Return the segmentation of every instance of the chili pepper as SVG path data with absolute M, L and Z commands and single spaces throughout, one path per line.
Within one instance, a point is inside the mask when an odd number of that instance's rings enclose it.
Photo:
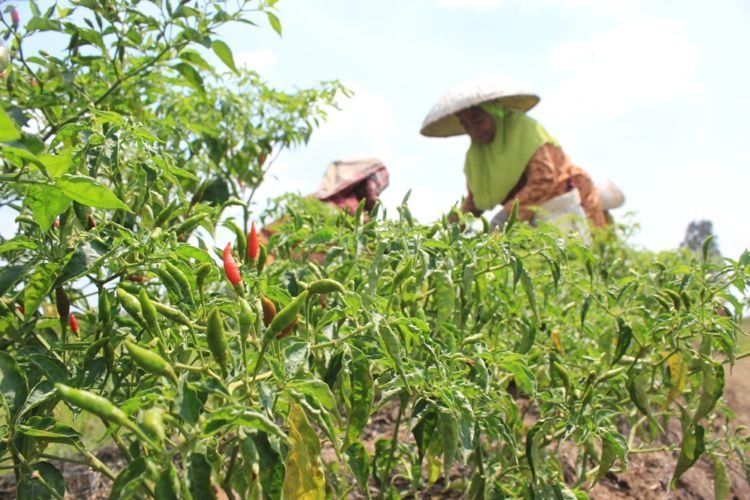
M 202 295 L 206 279 L 211 272 L 213 268 L 212 264 L 208 263 L 204 263 L 198 267 L 195 273 L 196 277 L 196 285 L 198 289 L 198 293 Z
M 209 349 L 214 358 L 220 366 L 225 377 L 227 373 L 227 344 L 224 329 L 223 322 L 218 308 L 214 308 L 209 314 L 207 322 L 207 329 L 206 336 Z
M 98 316 L 99 320 L 102 325 L 107 325 L 111 320 L 111 308 L 109 300 L 108 293 L 105 289 L 102 289 L 99 295 L 98 310 Z
M 90 345 L 86 351 L 84 355 L 84 360 L 92 360 L 95 356 L 104 345 L 105 343 L 109 342 L 109 337 L 102 337 Z
M 178 285 L 181 294 L 184 299 L 193 304 L 194 304 L 194 300 L 190 283 L 186 275 L 178 267 L 168 261 L 165 265 L 165 271 L 173 277 Z
M 55 290 L 56 301 L 56 305 L 57 311 L 61 321 L 64 322 L 66 321 L 70 312 L 70 304 L 69 299 L 66 293 L 62 287 L 57 287 Z
M 192 329 L 193 325 L 189 318 L 180 311 L 165 304 L 156 301 L 152 301 L 152 303 L 157 311 L 157 312 L 161 314 L 167 318 L 180 324 L 188 327 Z
M 24 316 L 25 316 L 25 308 L 23 304 L 18 304 L 17 303 L 16 308 L 21 315 Z
M 239 268 L 232 255 L 231 243 L 228 242 L 223 252 L 223 264 L 226 276 L 230 283 L 235 286 L 239 286 L 241 284 L 242 280 Z
M 570 378 L 569 374 L 567 370 L 562 364 L 555 360 L 551 361 L 551 375 L 558 377 L 561 381 L 566 390 L 566 391 L 570 391 L 571 385 Z
M 263 269 L 267 260 L 268 254 L 266 246 L 259 242 L 259 253 L 257 261 L 257 271 L 260 273 Z
M 378 330 L 388 353 L 395 363 L 398 373 L 405 385 L 407 392 L 411 393 L 411 391 L 403 364 L 400 338 L 396 334 L 391 328 L 386 325 L 382 325 Z
M 110 342 L 106 342 L 104 345 L 104 354 L 105 366 L 109 374 L 113 373 L 114 367 L 114 348 Z
M 148 434 L 159 442 L 163 442 L 166 438 L 163 420 L 163 411 L 159 408 L 154 407 L 144 411 L 142 418 L 143 428 Z
M 53 225 L 55 229 L 59 229 L 60 227 L 60 221 L 59 217 L 56 217 L 53 223 Z
M 135 427 L 133 423 L 128 419 L 127 415 L 108 400 L 102 397 L 87 391 L 73 388 L 57 382 L 55 386 L 64 401 L 72 405 L 82 409 L 102 418 L 113 422 L 119 425 L 130 428 Z
M 175 233 L 179 236 L 183 236 L 190 233 L 206 218 L 206 214 L 197 214 L 188 218 L 183 222 L 175 229 Z
M 247 237 L 247 258 L 252 261 L 256 260 L 259 255 L 259 245 L 258 236 L 256 230 L 255 223 L 253 222 L 249 233 Z
M 175 214 L 178 207 L 178 204 L 176 200 L 174 200 L 161 210 L 156 217 L 154 221 L 154 227 L 159 228 L 166 225 L 166 224 Z
M 647 391 L 648 382 L 646 373 L 636 376 L 631 373 L 631 375 L 627 382 L 627 388 L 631 398 L 636 407 L 645 415 L 649 417 L 651 416 L 649 399 Z
M 93 216 L 90 212 L 87 218 L 87 226 L 88 230 L 91 230 L 95 228 L 97 224 Z
M 611 468 L 616 458 L 616 449 L 610 439 L 606 438 L 602 440 L 602 452 L 598 470 L 594 481 L 597 482 L 603 478 Z
M 413 267 L 413 260 L 410 258 L 404 262 L 397 271 L 393 279 L 393 286 L 394 290 L 411 274 Z
M 141 221 L 143 226 L 148 227 L 153 227 L 154 216 L 152 208 L 148 205 L 143 205 L 141 212 Z
M 289 335 L 298 322 L 299 316 L 296 316 L 289 325 L 286 326 L 275 338 L 279 340 L 284 338 Z
M 308 289 L 310 293 L 315 294 L 324 294 L 337 292 L 342 293 L 346 292 L 343 285 L 337 281 L 329 279 L 322 279 L 314 281 L 310 284 Z
M 13 29 L 17 29 L 19 25 L 20 21 L 20 13 L 14 6 L 11 11 L 11 15 L 12 25 Z
M 145 289 L 142 288 L 139 292 L 138 298 L 141 308 L 143 317 L 148 328 L 152 333 L 158 336 L 161 336 L 161 331 L 158 324 L 157 317 L 157 311 Z
M 70 313 L 69 316 L 69 321 L 70 327 L 72 331 L 75 335 L 79 333 L 79 326 L 76 318 L 74 313 Z
M 176 374 L 169 362 L 157 354 L 134 343 L 126 339 L 123 343 L 135 363 L 146 371 L 158 375 L 166 377 L 176 385 L 178 385 L 178 379 Z
M 663 290 L 666 294 L 672 301 L 676 310 L 679 310 L 682 304 L 682 300 L 679 294 L 673 290 L 669 289 L 665 289 Z
M 142 323 L 142 313 L 141 306 L 137 298 L 126 291 L 122 288 L 117 288 L 117 297 L 120 303 L 126 311 L 129 314 L 140 323 Z
M 264 326 L 268 327 L 270 325 L 276 314 L 276 308 L 273 302 L 265 296 L 261 296 L 260 298 L 263 314 L 263 320 Z
M 125 278 L 129 281 L 136 283 L 142 283 L 146 280 L 145 279 L 143 275 L 135 274 L 130 274 Z
M 239 298 L 240 308 L 239 318 L 240 332 L 240 336 L 242 343 L 250 339 L 250 334 L 254 321 L 254 315 L 251 306 L 244 298 Z
M 689 311 L 691 307 L 691 301 L 689 295 L 684 290 L 680 292 L 680 293 L 685 309 Z
M 275 332 L 281 332 L 295 320 L 297 315 L 301 309 L 308 295 L 308 291 L 304 290 L 288 304 L 275 315 L 269 326 L 270 329 Z
M 519 209 L 519 203 L 517 199 L 513 203 L 510 214 L 509 214 L 504 227 L 504 233 L 508 233 L 517 221 Z
M 167 288 L 167 290 L 177 296 L 182 296 L 182 292 L 179 284 L 175 278 L 164 268 L 159 267 L 156 271 L 159 276 L 161 280 L 163 285 Z

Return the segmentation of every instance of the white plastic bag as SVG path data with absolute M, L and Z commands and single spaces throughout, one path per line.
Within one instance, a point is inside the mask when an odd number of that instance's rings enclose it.
M 557 226 L 563 233 L 575 232 L 580 234 L 584 239 L 588 239 L 589 235 L 588 226 L 585 212 L 581 204 L 580 193 L 576 188 L 566 193 L 554 198 L 541 205 L 538 213 L 535 218 L 536 221 L 543 222 Z

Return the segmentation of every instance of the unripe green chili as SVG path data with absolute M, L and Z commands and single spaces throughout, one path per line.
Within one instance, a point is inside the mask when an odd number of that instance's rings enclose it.
M 264 268 L 268 255 L 267 249 L 265 245 L 259 242 L 259 250 L 256 267 L 259 274 Z
M 209 349 L 212 355 L 219 365 L 224 375 L 226 376 L 227 370 L 227 343 L 222 319 L 218 308 L 214 308 L 208 315 L 206 336 Z
M 239 319 L 240 331 L 240 339 L 243 343 L 247 341 L 255 321 L 254 315 L 251 306 L 244 298 L 240 297 L 239 299 L 240 307 Z
M 179 236 L 190 233 L 206 218 L 206 214 L 197 214 L 188 218 L 178 226 L 175 230 L 175 234 Z
M 405 261 L 397 272 L 393 279 L 393 288 L 395 289 L 411 274 L 413 267 L 413 260 L 410 258 Z
M 72 405 L 82 409 L 102 418 L 131 429 L 131 430 L 136 426 L 128 419 L 127 415 L 108 400 L 102 397 L 87 391 L 73 388 L 56 382 L 55 386 L 64 401 Z
M 342 293 L 346 292 L 343 285 L 337 281 L 329 279 L 322 279 L 311 282 L 308 289 L 311 294 L 324 294 L 337 292 Z
M 187 301 L 194 304 L 194 300 L 191 285 L 186 275 L 178 267 L 168 261 L 165 265 L 165 269 L 175 280 L 179 288 L 182 297 Z
M 178 379 L 176 374 L 170 363 L 159 355 L 126 339 L 123 343 L 135 363 L 146 371 L 158 375 L 166 377 L 176 385 L 178 384 Z
M 147 410 L 143 413 L 142 420 L 143 427 L 147 434 L 161 443 L 166 439 L 166 434 L 163 421 L 163 413 L 161 409 L 155 407 Z
M 616 449 L 610 439 L 606 438 L 602 440 L 602 452 L 598 470 L 594 481 L 597 482 L 601 480 L 609 471 L 614 463 L 616 458 Z
M 684 290 L 680 292 L 680 293 L 685 309 L 689 311 L 691 307 L 691 301 L 689 296 Z
M 84 355 L 84 364 L 89 360 L 93 359 L 99 351 L 105 344 L 109 342 L 109 337 L 103 337 L 91 344 L 86 351 Z
M 164 268 L 157 268 L 156 272 L 159 276 L 164 286 L 171 292 L 178 296 L 182 296 L 182 291 L 179 284 L 175 278 Z
M 138 297 L 143 317 L 148 328 L 154 335 L 161 336 L 161 331 L 158 324 L 157 317 L 157 312 L 146 290 L 142 288 L 139 292 Z
M 198 290 L 199 294 L 203 295 L 204 284 L 205 286 L 205 281 L 212 270 L 213 266 L 209 263 L 204 263 L 198 267 L 195 273 L 196 277 L 196 283 Z
M 277 313 L 269 326 L 270 330 L 276 332 L 280 332 L 283 330 L 296 319 L 297 315 L 301 309 L 308 295 L 308 291 L 304 289 L 297 297 L 293 298 L 291 302 Z
M 398 372 L 403 381 L 408 392 L 411 393 L 411 391 L 403 365 L 403 363 L 400 338 L 396 334 L 389 326 L 383 325 L 378 330 L 388 353 L 394 361 Z
M 108 342 L 104 344 L 104 354 L 105 366 L 109 374 L 113 373 L 114 367 L 114 348 L 111 343 L 112 342 Z
M 162 303 L 156 301 L 152 301 L 153 304 L 158 313 L 171 320 L 177 323 L 188 327 L 192 329 L 193 325 L 189 318 L 180 311 Z
M 139 300 L 134 296 L 129 293 L 122 288 L 118 288 L 117 293 L 117 297 L 120 303 L 126 311 L 129 314 L 140 323 L 143 323 L 141 306 Z
M 166 224 L 175 214 L 178 207 L 178 202 L 175 200 L 168 205 L 158 213 L 153 223 L 154 227 L 159 228 Z
M 566 391 L 570 391 L 571 385 L 570 377 L 568 372 L 566 368 L 562 364 L 555 360 L 551 361 L 551 371 L 552 376 L 556 376 L 561 380 Z
M 104 289 L 102 289 L 99 295 L 98 310 L 98 316 L 99 320 L 102 325 L 107 325 L 111 320 L 111 307 L 109 299 L 109 293 Z
M 682 300 L 679 294 L 673 290 L 669 289 L 665 289 L 663 290 L 666 294 L 672 301 L 676 310 L 679 310 L 682 304 Z

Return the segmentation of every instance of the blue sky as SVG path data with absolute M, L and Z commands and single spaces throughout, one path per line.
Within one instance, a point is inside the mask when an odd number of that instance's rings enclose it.
M 619 215 L 632 211 L 641 228 L 634 242 L 652 249 L 674 248 L 681 240 L 688 222 L 701 217 L 713 220 L 723 254 L 734 257 L 750 245 L 750 222 L 744 202 L 749 186 L 746 123 L 750 108 L 750 66 L 743 64 L 750 41 L 750 3 L 742 0 L 695 1 L 691 0 L 412 0 L 369 2 L 337 0 L 281 0 L 278 5 L 284 33 L 281 39 L 268 28 L 233 27 L 224 33 L 238 61 L 261 72 L 269 80 L 282 86 L 306 86 L 325 79 L 339 79 L 355 92 L 315 135 L 308 146 L 280 156 L 260 194 L 261 199 L 288 190 L 313 192 L 330 160 L 360 155 L 380 157 L 390 169 L 391 185 L 382 197 L 388 206 L 396 206 L 410 187 L 412 211 L 424 222 L 438 217 L 465 193 L 462 165 L 468 138 L 430 139 L 418 135 L 421 122 L 437 97 L 453 84 L 479 76 L 501 76 L 525 83 L 543 98 L 531 113 L 558 139 L 573 160 L 597 178 L 611 178 L 624 189 L 628 201 Z
M 305 194 L 315 190 L 329 161 L 354 156 L 378 156 L 389 168 L 392 183 L 382 196 L 387 207 L 396 207 L 408 189 L 412 189 L 411 211 L 424 223 L 436 219 L 466 192 L 462 168 L 468 138 L 430 139 L 418 135 L 420 124 L 438 96 L 453 84 L 476 77 L 499 76 L 518 81 L 539 93 L 543 101 L 531 112 L 560 142 L 573 161 L 596 178 L 610 178 L 623 188 L 628 201 L 615 215 L 634 213 L 632 220 L 641 225 L 633 243 L 655 250 L 674 248 L 682 240 L 687 223 L 698 218 L 711 218 L 724 256 L 736 257 L 750 245 L 750 218 L 744 201 L 749 188 L 747 122 L 750 111 L 750 65 L 745 63 L 750 42 L 750 3 L 746 0 L 522 0 L 384 0 L 374 2 L 347 0 L 280 0 L 278 6 L 284 34 L 279 38 L 260 16 L 261 29 L 238 24 L 222 32 L 238 62 L 258 71 L 271 83 L 283 87 L 310 86 L 321 80 L 339 79 L 356 93 L 340 103 L 342 111 L 331 113 L 329 121 L 315 132 L 309 145 L 280 155 L 256 199 L 261 201 L 289 190 Z M 24 20 L 28 18 L 28 5 L 19 5 Z

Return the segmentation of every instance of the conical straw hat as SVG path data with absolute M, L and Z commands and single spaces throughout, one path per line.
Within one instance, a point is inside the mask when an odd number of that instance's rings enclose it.
M 612 210 L 621 207 L 625 202 L 625 197 L 623 192 L 615 183 L 608 179 L 605 179 L 600 181 L 596 182 L 596 187 L 599 193 L 601 206 L 603 210 Z
M 539 96 L 534 93 L 524 89 L 518 84 L 503 79 L 477 79 L 457 85 L 442 95 L 424 120 L 420 133 L 429 137 L 445 137 L 459 135 L 466 133 L 455 113 L 482 103 L 492 101 L 496 102 L 506 109 L 516 110 L 525 112 L 533 108 L 540 100 Z

